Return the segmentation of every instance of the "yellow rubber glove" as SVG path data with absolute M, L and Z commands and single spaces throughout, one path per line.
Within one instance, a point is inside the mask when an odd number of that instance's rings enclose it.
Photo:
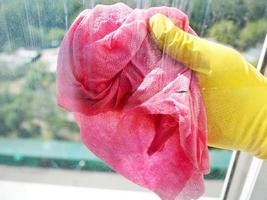
M 214 43 L 189 34 L 183 31 L 174 25 L 170 19 L 161 14 L 157 14 L 150 18 L 150 31 L 155 41 L 159 47 L 161 49 L 173 58 L 196 72 L 207 113 L 208 131 L 208 144 L 214 147 L 235 150 L 240 150 L 252 153 L 258 157 L 267 160 L 267 79 L 263 76 L 236 51 L 231 48 Z

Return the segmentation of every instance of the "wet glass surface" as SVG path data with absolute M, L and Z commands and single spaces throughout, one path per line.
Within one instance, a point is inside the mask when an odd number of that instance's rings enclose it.
M 232 46 L 242 52 L 250 62 L 256 64 L 267 27 L 266 0 L 251 1 L 247 0 L 228 0 L 224 1 L 208 0 L 197 0 L 193 1 L 179 0 L 168 1 L 158 0 L 147 1 L 143 0 L 131 0 L 119 1 L 105 0 L 101 1 L 85 0 L 0 0 L 0 164 L 5 165 L 38 167 L 59 168 L 65 169 L 113 172 L 102 162 L 92 154 L 80 143 L 79 130 L 71 114 L 66 112 L 57 106 L 55 96 L 55 76 L 58 47 L 66 31 L 79 13 L 86 8 L 92 8 L 98 4 L 112 4 L 118 2 L 123 2 L 133 8 L 146 8 L 154 6 L 171 6 L 179 8 L 187 14 L 191 25 L 200 36 Z M 221 184 L 225 177 L 230 158 L 232 152 L 210 148 L 211 162 L 211 174 L 206 176 L 207 181 L 217 181 Z

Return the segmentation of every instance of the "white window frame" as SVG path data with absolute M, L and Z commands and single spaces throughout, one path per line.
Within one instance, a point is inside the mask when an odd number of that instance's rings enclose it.
M 242 152 L 234 151 L 231 159 L 230 166 L 229 166 L 220 200 L 263 200 L 267 199 L 267 195 L 266 196 L 262 196 L 264 189 L 266 194 L 267 194 L 267 163 L 264 163 L 264 161 L 250 155 Z M 257 66 L 257 70 L 263 74 L 267 73 L 266 72 L 267 62 L 267 33 L 266 35 L 262 50 Z M 261 188 L 263 183 L 266 188 Z

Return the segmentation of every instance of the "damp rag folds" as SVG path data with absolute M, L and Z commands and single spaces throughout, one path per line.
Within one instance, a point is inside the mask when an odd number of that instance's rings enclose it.
M 82 142 L 95 154 L 105 162 L 113 169 L 138 185 L 145 187 L 155 192 L 164 200 L 185 199 L 195 199 L 201 196 L 204 190 L 203 175 L 209 172 L 209 163 L 206 136 L 206 118 L 205 111 L 195 76 L 193 72 L 162 53 L 154 43 L 149 32 L 149 18 L 156 13 L 164 14 L 173 20 L 175 24 L 184 30 L 194 34 L 193 30 L 189 27 L 187 17 L 179 9 L 164 7 L 145 9 L 132 9 L 121 3 L 111 6 L 99 5 L 91 10 L 85 10 L 78 16 L 66 34 L 60 48 L 57 72 L 57 98 L 59 105 L 73 113 L 80 128 Z

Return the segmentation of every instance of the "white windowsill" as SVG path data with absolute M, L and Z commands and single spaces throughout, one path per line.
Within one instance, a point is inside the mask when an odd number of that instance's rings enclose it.
M 126 200 L 124 199 L 131 200 L 160 200 L 160 198 L 155 195 L 156 194 L 145 192 L 130 191 L 103 189 L 89 188 L 83 187 L 65 186 L 42 184 L 22 182 L 4 181 L 0 181 L 0 200 L 18 200 L 16 199 L 24 200 L 35 200 L 60 199 L 69 200 L 78 199 L 83 200 L 81 199 L 96 200 Z M 215 198 L 208 198 L 204 197 L 199 200 L 218 200 Z
M 71 199 L 84 200 L 82 199 L 91 200 L 138 200 L 160 200 L 157 196 L 148 190 L 130 182 L 130 181 L 119 175 L 114 173 L 98 172 L 94 172 L 71 170 L 53 169 L 6 166 L 0 165 L 0 200 L 43 200 L 56 200 L 57 198 L 66 200 Z M 205 180 L 206 190 L 204 196 L 201 200 L 218 200 L 222 187 L 223 181 L 209 180 Z

